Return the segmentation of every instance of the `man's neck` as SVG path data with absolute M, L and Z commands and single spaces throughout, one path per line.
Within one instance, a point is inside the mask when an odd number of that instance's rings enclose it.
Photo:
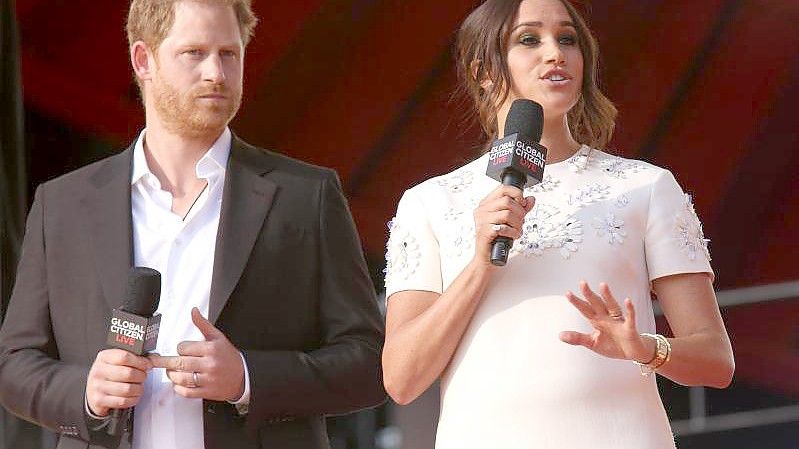
M 170 132 L 158 124 L 148 121 L 146 133 L 144 139 L 144 151 L 149 168 L 158 179 L 163 189 L 170 192 L 175 197 L 180 197 L 195 191 L 204 181 L 196 177 L 196 166 L 198 162 L 220 136 L 224 130 L 208 134 L 188 137 Z

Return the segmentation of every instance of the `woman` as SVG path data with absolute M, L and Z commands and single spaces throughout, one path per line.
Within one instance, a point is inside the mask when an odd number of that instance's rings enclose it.
M 523 192 L 485 177 L 487 154 L 447 175 L 428 180 L 408 190 L 400 201 L 388 244 L 386 281 L 388 300 L 387 333 L 383 362 L 386 389 L 398 404 L 410 403 L 440 377 L 442 381 L 442 404 L 436 444 L 437 448 L 674 448 L 673 436 L 651 371 L 684 385 L 728 386 L 734 369 L 731 346 L 716 304 L 706 243 L 691 202 L 668 171 L 643 162 L 620 158 L 600 151 L 611 137 L 616 110 L 596 87 L 597 44 L 573 6 L 561 0 L 487 0 L 466 19 L 458 34 L 459 66 L 465 90 L 471 94 L 489 142 L 498 136 L 513 100 L 528 97 L 544 106 L 544 129 L 541 142 L 549 150 L 544 182 Z M 489 264 L 490 244 L 499 234 L 516 239 L 506 267 Z M 669 339 L 656 334 L 650 293 L 655 292 L 674 335 Z

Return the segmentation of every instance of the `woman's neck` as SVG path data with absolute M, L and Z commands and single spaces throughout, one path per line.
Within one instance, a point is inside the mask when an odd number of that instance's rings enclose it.
M 581 144 L 574 139 L 569 128 L 566 116 L 545 120 L 543 130 L 542 137 L 540 143 L 548 150 L 547 155 L 547 164 L 559 162 L 569 158 L 581 147 Z

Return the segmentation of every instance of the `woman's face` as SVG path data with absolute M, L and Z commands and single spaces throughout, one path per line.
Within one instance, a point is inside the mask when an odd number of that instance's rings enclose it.
M 563 116 L 577 103 L 580 95 L 583 77 L 583 58 L 579 44 L 576 28 L 567 10 L 559 0 L 525 0 L 520 3 L 517 20 L 512 26 L 508 47 L 507 62 L 512 81 L 509 97 L 501 107 L 499 113 L 506 115 L 514 99 L 523 98 L 534 100 L 542 105 L 547 120 Z

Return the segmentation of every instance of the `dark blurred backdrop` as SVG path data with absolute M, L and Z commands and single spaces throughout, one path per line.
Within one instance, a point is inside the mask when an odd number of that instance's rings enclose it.
M 604 90 L 621 110 L 610 151 L 670 168 L 686 190 L 692 193 L 711 246 L 724 315 L 736 353 L 737 369 L 733 388 L 721 392 L 661 385 L 681 448 L 799 448 L 799 286 L 796 259 L 799 249 L 799 122 L 795 106 L 799 101 L 799 0 L 584 0 L 575 2 L 587 15 L 601 45 Z M 232 128 L 247 141 L 338 170 L 350 200 L 377 289 L 381 291 L 386 225 L 403 190 L 426 178 L 446 172 L 473 157 L 480 140 L 479 128 L 464 120 L 467 103 L 451 99 L 455 84 L 451 52 L 455 29 L 477 2 L 473 0 L 254 0 L 254 7 L 261 20 L 246 55 L 244 104 Z M 16 0 L 2 0 L 0 37 L 2 152 L 2 298 L 7 299 L 27 196 L 38 183 L 125 148 L 143 126 L 143 116 L 131 76 L 124 32 L 125 0 Z M 406 409 L 390 405 L 376 411 L 330 421 L 334 448 L 390 448 L 427 449 L 432 433 L 436 402 L 434 396 Z M 8 417 L 0 423 L 0 449 L 50 447 L 53 437 Z

